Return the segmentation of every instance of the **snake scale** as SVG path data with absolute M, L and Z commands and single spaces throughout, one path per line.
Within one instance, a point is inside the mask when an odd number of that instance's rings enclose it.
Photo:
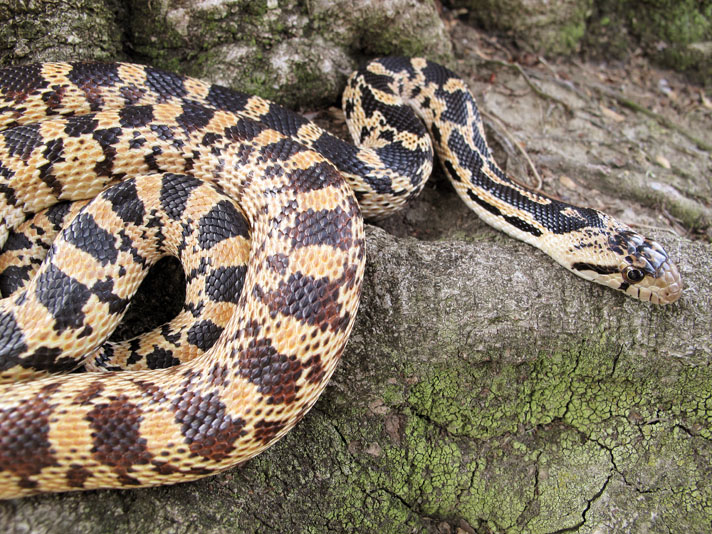
M 572 206 L 527 189 L 509 179 L 492 159 L 475 101 L 462 79 L 440 65 L 418 58 L 383 58 L 369 62 L 350 77 L 344 94 L 344 110 L 355 145 L 342 141 L 302 117 L 266 100 L 145 66 L 128 64 L 50 63 L 0 69 L 0 242 L 6 244 L 2 259 L 0 333 L 0 498 L 10 498 L 38 493 L 112 487 L 127 488 L 176 483 L 214 474 L 249 459 L 274 443 L 307 413 L 331 377 L 355 320 L 364 269 L 363 217 L 381 217 L 398 209 L 422 189 L 436 152 L 458 195 L 486 222 L 540 249 L 574 273 L 655 304 L 676 301 L 682 290 L 679 274 L 661 246 L 597 210 Z M 165 254 L 180 258 L 188 286 L 184 309 L 176 320 L 121 346 L 104 343 L 149 267 Z M 100 372 L 66 373 L 84 364 Z

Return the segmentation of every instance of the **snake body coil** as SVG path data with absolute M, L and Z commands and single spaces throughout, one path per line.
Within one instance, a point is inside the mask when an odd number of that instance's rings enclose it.
M 356 146 L 339 140 L 298 115 L 262 99 L 143 66 L 127 64 L 51 63 L 0 69 L 0 240 L 7 248 L 0 260 L 0 285 L 5 297 L 0 303 L 0 379 L 20 382 L 0 385 L 0 497 L 95 488 L 152 486 L 191 480 L 224 470 L 259 453 L 286 433 L 311 408 L 331 376 L 354 323 L 364 269 L 364 240 L 361 216 L 381 216 L 394 211 L 419 192 L 430 173 L 434 146 L 458 194 L 483 220 L 539 248 L 576 274 L 657 304 L 675 301 L 682 290 L 678 273 L 663 249 L 601 212 L 563 204 L 510 181 L 492 159 L 474 99 L 462 80 L 447 69 L 422 59 L 386 58 L 371 62 L 349 78 L 343 105 Z M 181 258 L 189 293 L 181 316 L 169 324 L 120 346 L 105 343 L 149 266 L 166 253 Z M 36 376 L 73 369 L 89 358 L 88 367 L 115 372 Z M 72 207 L 58 202 L 94 199 Z

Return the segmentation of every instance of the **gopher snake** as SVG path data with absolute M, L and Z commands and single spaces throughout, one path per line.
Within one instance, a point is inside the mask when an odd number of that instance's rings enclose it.
M 143 66 L 127 64 L 50 63 L 0 69 L 0 241 L 7 244 L 0 287 L 11 296 L 0 301 L 0 378 L 21 382 L 0 385 L 0 496 L 6 498 L 50 491 L 171 484 L 213 474 L 253 457 L 284 435 L 312 407 L 333 372 L 355 319 L 364 267 L 364 240 L 361 216 L 381 216 L 396 210 L 419 192 L 431 171 L 433 146 L 460 197 L 486 222 L 539 248 L 576 274 L 661 305 L 676 300 L 682 290 L 678 273 L 662 248 L 602 213 L 553 200 L 510 181 L 492 159 L 474 99 L 463 81 L 447 69 L 422 59 L 386 58 L 373 61 L 350 77 L 344 96 L 344 109 L 356 147 L 338 139 L 298 115 L 262 99 Z M 189 289 L 182 318 L 122 347 L 102 344 L 119 321 L 138 283 L 154 260 L 169 253 L 182 260 Z M 94 368 L 122 371 L 35 377 L 73 369 L 91 355 Z M 72 207 L 56 202 L 94 199 Z

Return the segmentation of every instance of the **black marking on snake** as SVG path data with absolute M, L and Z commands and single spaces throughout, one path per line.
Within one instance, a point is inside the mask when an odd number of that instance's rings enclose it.
M 343 172 L 361 176 L 366 183 L 376 192 L 380 194 L 397 194 L 393 191 L 390 179 L 386 177 L 380 177 L 375 173 L 372 172 L 372 168 L 358 157 L 359 153 L 359 149 L 355 146 L 340 139 L 326 132 L 324 132 L 317 140 L 312 143 L 312 149 L 321 154 L 335 166 Z
M 120 86 L 119 91 L 124 100 L 124 104 L 128 106 L 134 105 L 138 102 L 143 98 L 147 91 L 145 88 L 141 88 L 132 83 Z
M 212 132 L 208 132 L 204 134 L 204 135 L 200 143 L 204 146 L 211 146 L 222 139 L 223 139 L 223 136 L 217 133 Z
M 42 74 L 42 66 L 38 64 L 4 67 L 0 75 L 0 88 L 5 99 L 11 99 L 17 104 L 24 102 L 29 95 L 38 90 L 48 87 L 49 83 Z
M 179 341 L 181 336 L 181 332 L 171 333 L 170 324 L 165 324 L 161 326 L 161 334 L 164 338 L 175 346 L 180 346 Z
M 467 106 L 468 100 L 466 97 L 469 97 L 468 93 L 458 91 L 462 96 L 463 98 L 457 99 L 453 98 L 451 93 L 438 86 L 434 93 L 436 96 L 446 101 L 447 103 L 445 110 L 441 113 L 441 119 L 453 122 L 453 123 L 462 126 L 466 126 L 469 114 Z
M 267 113 L 260 115 L 260 122 L 288 137 L 295 137 L 301 127 L 310 123 L 307 119 L 298 114 L 286 109 L 278 104 L 270 102 Z
M 87 286 L 65 274 L 50 262 L 45 271 L 37 276 L 36 283 L 35 295 L 39 302 L 45 307 L 55 320 L 54 329 L 57 333 L 61 333 L 68 329 L 78 329 L 85 326 L 85 314 L 82 309 L 88 301 L 92 293 Z
M 145 270 L 148 266 L 147 260 L 142 256 L 134 245 L 132 237 L 127 234 L 125 229 L 121 228 L 117 234 L 119 238 L 118 250 L 122 252 L 127 252 L 131 254 L 133 262 L 141 266 Z
M 209 320 L 203 320 L 201 321 L 197 321 L 189 328 L 187 335 L 187 341 L 192 345 L 197 347 L 203 351 L 206 351 L 211 348 L 220 336 L 224 329 Z
M 147 450 L 147 439 L 141 436 L 140 424 L 143 419 L 142 409 L 133 403 L 124 394 L 117 397 L 112 397 L 110 402 L 96 404 L 92 410 L 86 414 L 85 420 L 89 422 L 92 432 L 93 445 L 91 452 L 94 459 L 101 464 L 110 466 L 117 475 L 121 484 L 131 486 L 140 484 L 139 480 L 129 474 L 133 465 L 146 465 L 154 456 Z
M 74 358 L 68 357 L 60 357 L 64 350 L 59 347 L 51 347 L 41 346 L 36 348 L 33 352 L 24 358 L 26 364 L 22 367 L 31 367 L 37 369 L 41 369 L 51 373 L 61 373 L 71 371 L 77 367 L 78 362 Z
M 421 149 L 409 149 L 405 147 L 401 141 L 395 141 L 375 150 L 382 162 L 388 167 L 395 170 L 404 176 L 408 176 L 411 184 L 416 186 L 422 182 L 423 178 L 422 173 L 420 169 L 424 161 L 432 160 L 433 154 L 431 148 L 425 151 Z
M 7 205 L 12 206 L 16 206 L 17 202 L 17 198 L 15 194 L 15 190 L 6 183 L 11 180 L 15 173 L 9 169 L 3 167 L 1 163 L 0 164 L 0 186 L 0 192 L 5 198 Z
M 1 133 L 8 151 L 8 155 L 12 157 L 19 157 L 24 161 L 28 160 L 36 148 L 43 145 L 44 141 L 40 132 L 40 124 L 29 124 L 6 130 Z
M 102 302 L 108 304 L 108 310 L 110 314 L 119 314 L 124 312 L 130 303 L 130 300 L 122 298 L 113 293 L 114 281 L 110 278 L 109 278 L 95 282 L 90 289 L 93 294 Z
M 29 249 L 32 245 L 32 241 L 24 234 L 11 231 L 8 236 L 2 251 L 7 251 Z
M 19 418 L 23 423 L 20 436 L 14 432 L 3 432 L 0 436 L 0 471 L 12 473 L 19 478 L 18 486 L 22 488 L 36 488 L 38 483 L 30 478 L 40 473 L 47 467 L 55 467 L 59 465 L 55 456 L 55 452 L 49 439 L 50 423 L 50 417 L 54 410 L 54 405 L 49 402 L 51 394 L 60 384 L 49 384 L 42 387 L 37 395 L 13 407 L 5 409 L 0 409 L 0 425 L 4 428 L 12 428 L 12 422 Z
M 112 207 L 112 211 L 118 215 L 124 223 L 129 224 L 140 225 L 144 219 L 145 213 L 145 207 L 143 202 L 140 198 L 136 187 L 135 180 L 131 179 L 120 183 L 108 189 L 103 193 L 103 197 L 111 202 Z
M 212 263 L 211 259 L 204 256 L 202 256 L 197 267 L 195 267 L 185 274 L 186 278 L 186 282 L 190 283 L 197 278 L 207 273 Z
M 63 156 L 64 148 L 62 137 L 48 141 L 42 154 L 47 162 L 38 167 L 39 177 L 52 191 L 55 197 L 59 197 L 63 189 L 63 185 L 60 180 L 55 177 L 52 172 L 52 168 L 55 163 L 66 161 Z
M 457 77 L 453 72 L 438 64 L 430 62 L 428 62 L 426 66 L 421 71 L 424 77 L 426 83 L 432 83 L 439 86 L 447 83 L 450 78 Z M 405 62 L 407 62 L 407 59 L 399 58 Z
M 0 350 L 0 372 L 9 369 L 19 364 L 22 364 L 23 360 L 18 359 L 18 356 L 26 352 L 27 348 L 26 339 L 22 329 L 18 325 L 13 314 L 8 311 L 0 311 L 0 333 L 4 343 Z
M 18 266 L 12 265 L 5 268 L 0 275 L 0 294 L 5 297 L 6 297 L 12 294 L 20 288 L 24 286 L 26 282 L 30 280 L 30 274 L 34 269 L 32 264 L 25 264 L 27 265 Z
M 139 135 L 135 135 L 139 132 L 134 132 L 134 136 L 129 142 L 129 148 L 133 150 L 138 149 L 140 149 L 147 141 L 145 138 Z
M 214 461 L 220 461 L 229 455 L 234 449 L 234 442 L 248 433 L 244 428 L 246 421 L 240 417 L 234 418 L 227 413 L 226 407 L 221 401 L 216 391 L 207 392 L 200 390 L 200 385 L 197 381 L 199 376 L 189 375 L 171 404 L 174 414 L 175 422 L 181 425 L 181 432 L 192 453 Z
M 64 225 L 64 221 L 71 209 L 71 204 L 68 202 L 60 202 L 53 205 L 45 211 L 45 215 L 52 225 L 55 231 L 59 231 Z
M 93 138 L 103 147 L 109 145 L 117 145 L 122 138 L 123 134 L 123 130 L 119 127 L 110 127 L 108 128 L 98 129 L 93 131 Z
M 383 130 L 379 133 L 378 138 L 384 140 L 388 142 L 393 142 L 394 140 L 394 135 L 393 131 L 389 130 Z
M 63 238 L 77 248 L 89 254 L 98 262 L 103 266 L 110 264 L 115 264 L 118 258 L 118 251 L 115 245 L 115 236 L 97 224 L 93 216 L 86 211 L 82 211 L 62 233 Z
M 151 152 L 144 155 L 144 161 L 149 169 L 157 172 L 161 171 L 161 168 L 157 161 L 156 157 L 163 153 L 162 147 L 158 146 L 151 147 Z
M 394 80 L 392 76 L 387 74 L 375 73 L 369 70 L 365 69 L 361 71 L 364 82 L 369 86 L 391 95 L 394 94 L 392 88 L 391 90 L 390 85 Z
M 99 176 L 113 176 L 117 178 L 123 177 L 125 173 L 113 173 L 113 163 L 117 153 L 116 148 L 112 145 L 117 144 L 121 136 L 121 129 L 117 127 L 105 129 L 95 130 L 92 135 L 94 139 L 100 144 L 104 156 L 103 160 L 97 162 L 94 167 L 94 172 Z
M 185 87 L 184 79 L 180 75 L 156 69 L 152 67 L 144 67 L 144 71 L 146 75 L 146 84 L 149 88 L 160 96 L 160 101 L 164 101 L 169 99 L 174 96 L 180 98 L 187 95 L 187 91 Z
M 97 87 L 110 87 L 122 82 L 118 72 L 118 64 L 92 63 L 86 63 L 78 62 L 72 64 L 72 68 L 67 77 L 69 80 L 83 90 L 87 99 L 90 103 L 92 111 L 96 111 L 104 102 L 96 90 Z
M 430 125 L 430 132 L 433 139 L 436 144 L 441 144 L 442 140 L 442 134 L 440 131 L 439 127 L 434 123 Z
M 174 119 L 187 132 L 191 132 L 202 129 L 210 122 L 215 113 L 215 111 L 204 106 L 191 102 L 184 102 L 182 106 L 183 112 Z
M 119 109 L 119 124 L 125 128 L 137 128 L 145 126 L 154 120 L 153 111 L 153 107 L 149 105 L 144 105 L 140 106 L 129 106 Z
M 208 250 L 224 240 L 239 236 L 249 239 L 249 228 L 247 222 L 242 215 L 230 201 L 226 200 L 221 200 L 212 207 L 209 212 L 202 216 L 198 223 L 198 241 L 201 248 Z
M 294 401 L 298 390 L 296 383 L 303 371 L 301 362 L 294 356 L 288 356 L 277 351 L 270 338 L 250 339 L 248 346 L 241 351 L 241 365 L 236 374 L 256 385 L 260 393 L 268 397 L 267 404 L 288 404 Z
M 280 165 L 268 165 L 261 174 L 267 179 L 271 179 L 282 176 L 285 172 L 284 167 Z
M 467 193 L 470 198 L 479 205 L 481 206 L 491 213 L 502 218 L 514 226 L 523 231 L 530 233 L 535 236 L 539 236 L 543 233 L 537 228 L 517 217 L 505 215 L 497 207 L 490 204 L 478 196 L 472 191 L 468 189 Z
M 153 370 L 158 369 L 162 369 L 172 367 L 179 364 L 180 360 L 174 357 L 172 351 L 156 346 L 154 346 L 152 351 L 146 355 L 146 364 L 148 368 Z
M 227 302 L 237 304 L 243 287 L 247 270 L 246 266 L 242 265 L 221 267 L 211 270 L 205 277 L 205 293 L 213 302 Z
M 308 149 L 306 147 L 290 139 L 282 139 L 276 142 L 267 144 L 260 148 L 260 152 L 267 160 L 274 161 L 286 161 L 296 154 Z
M 162 124 L 154 124 L 149 126 L 153 133 L 155 133 L 158 138 L 163 141 L 169 141 L 174 139 L 174 130 L 172 127 Z
M 56 84 L 51 87 L 51 91 L 46 91 L 41 94 L 41 98 L 47 108 L 45 112 L 47 116 L 57 115 L 59 112 L 56 110 L 62 106 L 62 101 L 67 92 L 68 86 Z
M 225 128 L 224 134 L 227 139 L 240 142 L 252 140 L 265 130 L 265 126 L 251 119 L 240 118 L 235 125 Z
M 380 58 L 376 61 L 388 70 L 396 72 L 406 72 L 411 78 L 415 75 L 415 71 L 411 62 L 408 58 L 396 56 L 390 56 L 388 57 Z
M 327 162 L 319 162 L 306 169 L 296 169 L 290 172 L 287 177 L 289 181 L 297 192 L 307 192 L 319 190 L 336 185 L 341 179 L 339 174 L 333 166 Z
M 170 218 L 177 221 L 181 219 L 192 191 L 200 186 L 202 182 L 196 178 L 188 175 L 183 175 L 170 173 L 166 173 L 162 181 L 159 199 L 162 207 Z
M 141 343 L 139 338 L 133 338 L 128 341 L 128 348 L 129 356 L 127 359 L 127 365 L 133 365 L 139 362 L 143 359 L 143 355 L 139 352 Z
M 64 130 L 65 134 L 71 137 L 80 137 L 81 135 L 90 134 L 94 132 L 98 126 L 98 122 L 93 115 L 80 115 L 67 118 Z
M 612 266 L 598 265 L 589 263 L 581 262 L 577 262 L 571 265 L 571 269 L 578 271 L 592 271 L 602 275 L 615 274 L 621 271 L 617 266 Z
M 211 85 L 205 100 L 218 109 L 234 112 L 239 112 L 244 110 L 248 101 L 253 97 L 247 94 L 236 91 L 217 85 Z
M 338 205 L 334 210 L 314 210 L 310 208 L 297 214 L 293 227 L 286 233 L 291 239 L 291 243 L 294 248 L 304 247 L 314 245 L 325 245 L 346 250 L 353 246 L 352 237 L 352 216 Z
M 343 320 L 340 314 L 342 305 L 337 302 L 341 286 L 340 281 L 333 281 L 326 277 L 314 278 L 299 271 L 289 276 L 287 281 L 282 280 L 276 289 L 266 292 L 259 287 L 255 287 L 255 294 L 270 310 L 271 317 L 275 318 L 279 314 L 290 316 L 302 322 L 319 328 L 324 332 L 328 327 L 333 331 L 341 330 L 344 326 Z
M 480 174 L 483 162 L 480 153 L 471 149 L 460 132 L 454 130 L 451 134 L 448 140 L 448 146 L 457 156 L 458 162 L 465 171 L 463 176 L 459 175 L 455 170 L 454 166 L 449 161 L 450 165 L 445 165 L 449 171 L 454 172 L 453 176 L 457 177 L 458 180 L 465 180 L 469 178 L 466 174 L 468 170 L 471 176 L 476 176 Z

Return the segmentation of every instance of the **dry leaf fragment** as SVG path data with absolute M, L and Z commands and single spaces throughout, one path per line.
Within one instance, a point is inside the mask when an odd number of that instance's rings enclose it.
M 707 98 L 706 97 L 704 93 L 702 93 L 701 96 L 702 105 L 706 108 L 712 110 L 712 101 L 711 101 Z
M 668 159 L 664 156 L 661 154 L 657 154 L 654 159 L 657 164 L 666 169 L 671 169 L 671 165 Z
M 575 189 L 577 188 L 577 184 L 569 177 L 565 175 L 560 175 L 559 180 L 562 185 L 563 186 L 568 189 Z
M 625 120 L 625 116 L 622 115 L 616 112 L 611 109 L 606 107 L 601 104 L 600 108 L 603 115 L 617 122 L 621 122 Z

